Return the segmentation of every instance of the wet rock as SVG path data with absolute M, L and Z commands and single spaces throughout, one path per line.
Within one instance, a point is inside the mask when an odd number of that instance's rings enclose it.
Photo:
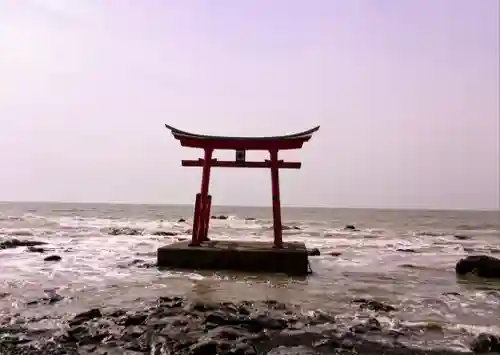
M 44 261 L 51 262 L 55 262 L 63 260 L 61 259 L 63 258 L 57 255 L 52 255 L 50 256 L 49 256 L 45 258 L 44 257 Z
M 398 248 L 395 250 L 399 252 L 412 253 L 416 253 L 417 251 L 413 249 L 409 248 Z
M 176 222 L 180 223 L 184 223 L 187 221 L 183 218 L 181 218 Z
M 175 236 L 179 234 L 175 232 L 159 231 L 155 231 L 157 232 L 153 232 L 152 235 L 157 236 Z
M 468 256 L 462 259 L 457 262 L 455 270 L 458 275 L 464 275 L 470 273 L 476 274 L 477 276 L 487 278 L 500 278 L 500 259 L 487 255 L 471 255 L 473 256 Z
M 43 248 L 31 246 L 27 248 L 28 253 L 29 252 L 38 253 L 44 253 L 45 251 L 45 249 Z
M 457 292 L 445 292 L 441 295 L 448 296 L 461 296 L 461 294 Z
M 134 228 L 126 227 L 113 227 L 109 229 L 108 234 L 113 235 L 127 235 L 131 236 L 138 235 L 142 235 L 142 230 Z
M 191 355 L 218 355 L 218 344 L 216 341 L 212 340 L 208 340 L 198 343 L 197 343 L 191 346 L 188 353 Z
M 308 255 L 311 256 L 320 256 L 321 254 L 319 250 L 320 249 L 314 248 L 310 249 L 308 249 Z
M 138 311 L 113 310 L 103 314 L 97 308 L 77 315 L 64 326 L 67 332 L 48 333 L 35 339 L 37 348 L 32 344 L 33 334 L 25 335 L 26 329 L 4 335 L 0 326 L 0 354 L 25 355 L 78 355 L 88 354 L 107 355 L 123 354 L 130 355 L 150 354 L 157 355 L 258 355 L 310 355 L 314 354 L 371 355 L 459 355 L 450 351 L 423 351 L 407 348 L 394 342 L 394 337 L 390 337 L 391 344 L 368 341 L 366 336 L 381 337 L 385 335 L 376 319 L 370 319 L 351 332 L 345 332 L 345 327 L 335 324 L 333 316 L 320 311 L 304 313 L 297 307 L 271 300 L 264 302 L 188 302 L 182 297 L 161 297 L 156 304 L 141 305 Z
M 248 217 L 244 219 L 247 221 L 254 221 L 257 219 L 252 217 Z
M 130 315 L 125 319 L 124 324 L 126 326 L 134 325 L 135 326 L 144 324 L 147 318 L 147 315 L 143 314 L 136 314 L 134 315 Z
M 354 225 L 346 225 L 344 228 L 344 230 L 359 231 Z
M 283 225 L 282 228 L 282 230 L 301 230 L 301 228 L 297 226 L 291 226 Z
M 358 324 L 355 325 L 350 328 L 351 332 L 355 333 L 362 334 L 369 332 L 380 331 L 382 330 L 382 327 L 379 321 L 375 318 L 371 318 L 366 321 L 362 323 Z
M 462 235 L 454 235 L 454 238 L 460 240 L 470 240 L 471 238 L 470 236 Z
M 303 346 L 288 347 L 284 346 L 279 346 L 279 347 L 272 349 L 269 353 L 268 351 L 267 355 L 317 355 L 318 353 L 313 349 Z
M 102 314 L 100 310 L 96 308 L 92 309 L 88 310 L 90 311 L 83 312 L 75 316 L 69 323 L 70 326 L 75 326 L 96 318 L 101 318 Z
M 63 300 L 65 298 L 64 297 L 54 292 L 46 292 L 47 296 L 41 298 L 33 301 L 27 302 L 27 305 L 31 305 L 48 304 L 54 304 L 59 302 Z
M 226 220 L 228 219 L 228 216 L 224 215 L 220 215 L 218 216 L 211 216 L 211 219 Z
M 352 301 L 352 302 L 358 304 L 361 309 L 369 309 L 375 311 L 390 312 L 398 310 L 396 308 L 392 306 L 376 300 L 370 299 L 361 298 L 357 298 Z
M 0 243 L 0 250 L 4 249 L 8 249 L 20 247 L 31 247 L 36 246 L 48 244 L 47 243 L 39 241 L 20 240 L 18 239 L 9 239 L 11 240 L 7 240 Z
M 340 252 L 333 251 L 328 253 L 330 254 L 328 255 L 332 256 L 337 257 L 343 254 Z
M 500 353 L 500 336 L 496 336 L 491 334 L 481 333 L 476 337 L 471 345 L 471 349 L 476 353 L 480 354 L 493 353 Z

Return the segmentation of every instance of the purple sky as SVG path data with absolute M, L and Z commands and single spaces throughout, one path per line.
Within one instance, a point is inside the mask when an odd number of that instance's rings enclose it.
M 292 133 L 320 124 L 322 129 L 301 151 L 285 153 L 283 157 L 304 162 L 301 170 L 281 173 L 283 204 L 344 207 L 389 207 L 499 209 L 500 162 L 499 128 L 499 0 L 295 0 L 214 1 L 122 0 L 0 0 L 0 165 L 1 169 L 0 200 L 30 200 L 192 203 L 200 182 L 201 170 L 180 167 L 180 159 L 201 157 L 201 152 L 180 147 L 163 126 L 164 122 L 185 130 L 209 134 L 232 135 L 268 135 Z M 211 189 L 215 204 L 271 205 L 269 170 L 219 170 L 214 171 Z M 233 153 L 217 153 L 217 157 L 233 157 Z M 263 154 L 250 154 L 249 158 L 263 158 Z

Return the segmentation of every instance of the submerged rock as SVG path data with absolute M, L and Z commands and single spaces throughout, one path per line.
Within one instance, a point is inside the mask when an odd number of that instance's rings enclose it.
M 471 255 L 473 256 L 468 256 L 458 261 L 455 268 L 457 275 L 464 275 L 470 273 L 476 274 L 477 276 L 487 278 L 500 278 L 500 259 L 487 255 Z
M 44 253 L 46 249 L 37 247 L 31 246 L 27 248 L 27 251 L 35 253 Z
M 10 239 L 0 243 L 0 250 L 3 249 L 7 249 L 21 247 L 30 247 L 48 244 L 46 242 L 38 241 L 23 240 L 15 239 Z
M 454 238 L 460 240 L 470 240 L 471 238 L 470 236 L 462 235 L 454 235 Z
M 352 302 L 358 304 L 361 309 L 369 309 L 375 311 L 390 312 L 398 310 L 396 308 L 392 306 L 376 300 L 370 299 L 361 298 L 357 298 L 352 301 Z
M 359 231 L 354 225 L 346 225 L 344 228 L 344 230 Z

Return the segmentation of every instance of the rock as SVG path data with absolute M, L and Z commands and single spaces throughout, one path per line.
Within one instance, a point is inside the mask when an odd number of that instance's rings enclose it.
M 178 223 L 184 223 L 187 221 L 183 218 L 180 218 L 178 221 Z
M 500 336 L 485 333 L 481 333 L 476 337 L 471 345 L 471 349 L 476 353 L 480 354 L 491 353 L 500 353 Z
M 395 311 L 398 310 L 394 307 L 373 299 L 371 300 L 363 298 L 357 298 L 351 302 L 359 304 L 361 309 L 368 309 L 376 311 L 389 312 Z
M 358 231 L 358 229 L 353 225 L 346 225 L 344 228 L 344 230 Z
M 470 236 L 462 235 L 454 235 L 454 238 L 460 240 L 470 240 L 471 238 Z
M 144 323 L 147 318 L 147 315 L 141 314 L 138 314 L 134 315 L 129 315 L 125 320 L 124 325 L 127 326 L 133 325 L 135 325 L 133 326 L 145 324 Z
M 27 251 L 35 253 L 44 253 L 45 251 L 45 249 L 37 247 L 31 246 L 27 248 Z
M 401 252 L 412 253 L 416 253 L 416 250 L 409 248 L 400 248 L 396 249 L 396 251 Z
M 301 230 L 301 228 L 297 226 L 291 226 L 283 225 L 282 228 L 283 232 L 285 230 Z
M 311 248 L 313 249 L 308 249 L 308 255 L 311 256 L 317 256 L 321 255 L 320 250 L 316 248 Z
M 224 215 L 220 215 L 218 216 L 211 216 L 211 220 L 212 219 L 227 220 L 228 218 L 229 217 Z
M 142 230 L 134 228 L 126 227 L 113 227 L 109 229 L 108 234 L 113 235 L 127 235 L 131 236 L 136 235 L 142 235 Z
M 75 326 L 96 318 L 101 318 L 102 314 L 100 310 L 96 308 L 92 309 L 88 310 L 90 311 L 83 312 L 75 316 L 69 323 L 70 326 Z
M 269 353 L 268 351 L 267 355 L 317 355 L 318 353 L 314 350 L 310 348 L 303 346 L 288 347 L 284 346 L 279 346 L 279 347 L 272 349 Z
M 47 296 L 45 297 L 40 298 L 40 299 L 28 302 L 27 305 L 47 304 L 54 304 L 63 300 L 65 298 L 54 292 L 46 292 Z
M 382 326 L 378 320 L 374 318 L 370 318 L 365 322 L 355 325 L 350 328 L 351 332 L 361 334 L 368 333 L 366 332 L 380 331 L 382 330 Z
M 254 221 L 257 219 L 252 217 L 248 217 L 244 219 L 247 221 Z
M 154 232 L 153 231 L 152 235 L 159 236 L 175 236 L 179 234 L 175 232 L 158 231 Z
M 197 343 L 191 346 L 188 353 L 190 355 L 218 355 L 218 344 L 216 341 L 212 340 L 208 340 L 203 342 Z
M 163 355 L 258 355 L 333 355 L 374 355 L 378 354 L 395 355 L 463 355 L 452 351 L 428 351 L 408 348 L 398 343 L 394 336 L 382 331 L 380 323 L 374 318 L 352 328 L 350 332 L 345 332 L 344 326 L 335 324 L 334 317 L 322 311 L 303 313 L 300 308 L 273 300 L 262 302 L 187 302 L 183 297 L 162 297 L 155 303 L 137 304 L 137 311 L 110 310 L 104 314 L 97 308 L 78 314 L 66 324 L 61 324 L 61 329 L 68 330 L 33 331 L 14 325 L 0 327 L 0 354 L 25 355 L 91 355 L 138 355 L 142 354 Z M 477 344 L 477 350 L 494 349 L 495 341 L 487 337 Z M 381 338 L 380 342 L 370 341 L 368 337 Z M 10 317 L 3 323 L 12 324 Z
M 334 252 L 329 252 L 329 255 L 332 256 L 337 257 L 343 254 L 341 252 L 337 252 L 333 251 Z
M 42 245 L 48 244 L 47 243 L 39 241 L 20 240 L 18 239 L 11 239 L 0 243 L 0 250 L 5 249 L 15 248 L 18 247 L 30 247 Z
M 462 259 L 457 262 L 455 270 L 458 275 L 464 275 L 470 273 L 476 274 L 477 276 L 487 278 L 500 278 L 500 259 L 498 259 L 488 255 L 471 255 L 473 256 L 468 256 Z
M 50 256 L 49 256 L 45 258 L 44 257 L 44 261 L 51 262 L 55 262 L 63 260 L 61 259 L 63 258 L 57 255 L 52 255 Z

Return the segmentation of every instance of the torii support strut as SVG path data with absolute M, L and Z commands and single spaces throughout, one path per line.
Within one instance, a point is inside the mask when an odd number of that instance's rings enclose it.
M 271 169 L 273 213 L 274 247 L 279 248 L 283 247 L 279 179 L 279 169 L 301 169 L 301 162 L 285 162 L 277 158 L 280 150 L 300 149 L 320 127 L 316 127 L 307 131 L 289 135 L 268 137 L 227 137 L 202 135 L 185 132 L 168 125 L 165 125 L 171 132 L 175 139 L 180 140 L 181 146 L 204 149 L 204 158 L 196 160 L 182 160 L 182 166 L 189 167 L 203 167 L 202 174 L 201 191 L 196 196 L 193 223 L 192 241 L 190 245 L 198 246 L 204 241 L 208 240 L 208 230 L 211 206 L 211 197 L 209 193 L 210 172 L 212 167 L 241 168 L 267 168 Z M 244 153 L 248 150 L 267 150 L 270 154 L 270 160 L 257 162 L 253 161 L 246 161 Z M 236 150 L 236 157 L 234 161 L 220 161 L 211 157 L 216 149 L 223 150 Z

